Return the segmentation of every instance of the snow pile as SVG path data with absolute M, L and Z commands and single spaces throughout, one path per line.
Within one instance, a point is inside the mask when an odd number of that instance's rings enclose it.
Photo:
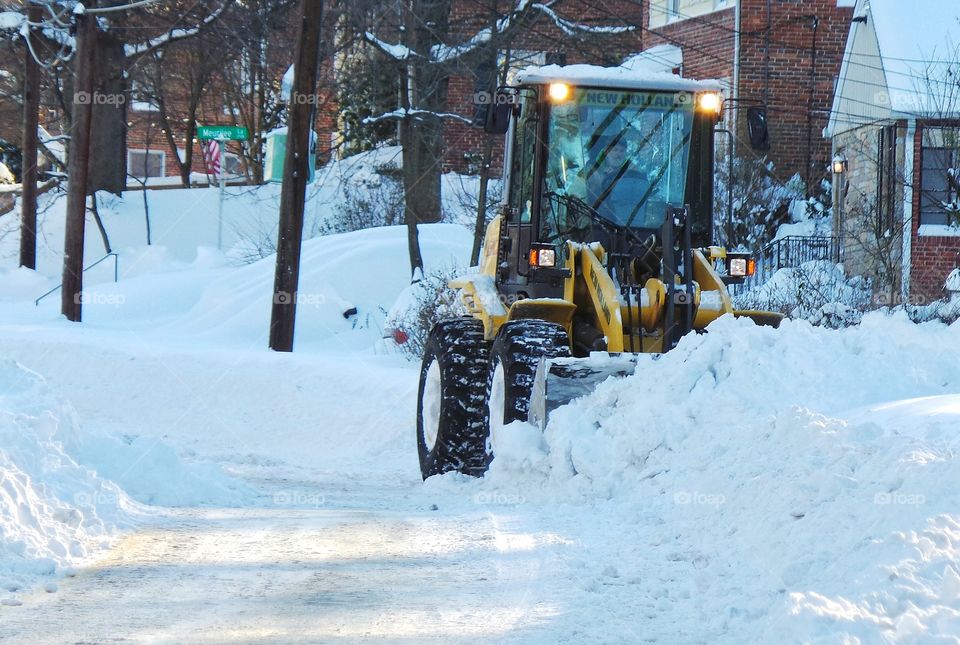
M 0 603 L 20 604 L 13 594 L 27 588 L 36 578 L 62 572 L 85 560 L 107 544 L 118 527 L 128 524 L 129 499 L 117 486 L 78 464 L 64 450 L 62 443 L 77 441 L 78 428 L 71 409 L 52 395 L 42 378 L 11 361 L 0 361 Z M 53 592 L 57 587 L 49 582 L 46 589 Z
M 831 327 L 840 327 L 859 322 L 863 308 L 871 303 L 870 283 L 861 277 L 846 278 L 842 265 L 823 260 L 818 260 L 804 263 L 798 267 L 780 269 L 765 283 L 734 298 L 735 307 L 742 309 L 758 309 L 784 313 L 794 318 L 801 318 L 816 324 Z
M 301 261 L 296 334 L 298 349 L 305 344 L 318 344 L 334 350 L 365 350 L 383 337 L 386 312 L 410 281 L 406 227 L 393 226 L 320 237 L 304 243 Z M 243 339 L 266 346 L 276 260 L 271 257 L 241 268 L 223 272 L 202 289 L 195 304 L 172 328 L 200 339 L 224 338 Z M 420 244 L 428 272 L 444 267 L 464 264 L 469 258 L 471 235 L 465 227 L 449 224 L 420 225 Z
M 956 635 L 960 630 L 960 472 L 956 444 L 960 423 L 960 330 L 937 323 L 916 326 L 903 314 L 892 315 L 868 314 L 860 326 L 838 331 L 815 328 L 802 321 L 786 321 L 778 331 L 726 316 L 712 325 L 708 334 L 687 336 L 674 351 L 660 357 L 640 356 L 635 376 L 602 384 L 594 393 L 554 412 L 544 436 L 548 455 L 524 433 L 502 464 L 495 458 L 486 485 L 559 499 L 611 504 L 632 539 L 619 552 L 623 577 L 659 575 L 653 567 L 665 557 L 674 577 L 694 576 L 703 614 L 718 617 L 714 627 L 738 635 L 739 642 L 779 642 L 787 634 L 800 641 L 829 637 L 828 642 L 913 642 L 923 634 Z

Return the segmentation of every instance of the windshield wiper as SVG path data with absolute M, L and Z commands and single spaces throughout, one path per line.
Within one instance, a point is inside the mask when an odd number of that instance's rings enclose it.
M 598 224 L 609 233 L 615 235 L 619 233 L 648 248 L 651 240 L 643 240 L 628 226 L 609 220 L 580 198 L 576 196 L 550 191 L 545 194 L 548 200 L 554 200 L 559 203 L 563 203 L 567 208 L 568 213 L 572 213 L 577 220 L 588 219 Z

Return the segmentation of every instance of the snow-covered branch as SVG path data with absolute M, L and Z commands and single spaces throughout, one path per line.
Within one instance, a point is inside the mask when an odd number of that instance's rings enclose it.
M 578 23 L 565 19 L 548 6 L 543 4 L 538 3 L 531 6 L 532 8 L 541 12 L 547 16 L 553 21 L 555 25 L 567 35 L 572 36 L 578 33 L 605 34 L 620 34 L 634 31 L 636 27 L 627 25 L 625 26 L 603 26 L 587 25 L 582 23 Z
M 468 125 L 473 125 L 470 119 L 456 113 L 442 112 L 436 112 L 428 110 L 399 108 L 390 112 L 385 113 L 375 117 L 367 117 L 361 122 L 366 125 L 370 125 L 380 123 L 386 121 L 395 121 L 409 118 L 422 120 L 425 116 L 430 116 L 443 119 L 450 119 L 459 121 Z
M 634 26 L 596 26 L 575 22 L 564 18 L 546 4 L 540 3 L 531 4 L 531 0 L 519 0 L 511 11 L 497 20 L 494 26 L 482 29 L 464 42 L 457 45 L 437 44 L 432 47 L 428 58 L 429 62 L 442 64 L 456 61 L 490 44 L 494 37 L 501 36 L 520 25 L 518 20 L 533 11 L 538 11 L 546 16 L 567 35 L 574 35 L 578 33 L 601 34 L 619 34 L 634 31 Z M 394 60 L 405 61 L 415 57 L 425 57 L 405 45 L 388 43 L 378 38 L 368 30 L 364 35 L 365 39 Z
M 226 2 L 209 15 L 199 24 L 196 27 L 172 29 L 162 35 L 142 43 L 129 45 L 125 45 L 125 53 L 127 57 L 142 55 L 146 54 L 158 48 L 178 40 L 191 37 L 197 34 L 205 27 L 220 17 L 230 3 Z
M 405 61 L 415 57 L 423 57 L 415 52 L 408 47 L 403 45 L 387 43 L 377 37 L 369 31 L 364 33 L 365 39 L 391 58 L 398 61 Z
M 511 12 L 497 21 L 494 29 L 488 28 L 482 29 L 464 43 L 454 46 L 440 44 L 433 47 L 431 53 L 431 60 L 440 63 L 452 62 L 467 55 L 488 44 L 494 35 L 502 34 L 510 29 L 515 20 L 529 10 L 531 5 L 530 0 L 519 0 Z

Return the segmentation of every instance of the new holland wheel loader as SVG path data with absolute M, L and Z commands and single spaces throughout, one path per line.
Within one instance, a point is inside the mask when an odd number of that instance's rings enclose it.
M 751 317 L 760 324 L 780 324 L 778 314 L 734 310 L 725 285 L 752 274 L 753 259 L 712 245 L 714 130 L 723 109 L 719 86 L 664 74 L 642 77 L 623 69 L 579 65 L 529 68 L 520 73 L 514 85 L 497 90 L 484 125 L 489 133 L 506 133 L 504 203 L 486 231 L 478 273 L 450 282 L 459 292 L 469 316 L 438 322 L 429 336 L 421 369 L 417 414 L 419 456 L 423 478 L 452 470 L 474 475 L 483 475 L 511 421 L 530 421 L 544 428 L 549 411 L 588 391 L 606 377 L 633 373 L 637 353 L 669 352 L 685 334 L 703 329 L 722 314 Z

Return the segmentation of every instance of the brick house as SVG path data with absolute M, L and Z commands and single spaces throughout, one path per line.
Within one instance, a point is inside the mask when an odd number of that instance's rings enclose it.
M 827 131 L 842 174 L 837 176 L 839 188 L 835 197 L 835 231 L 841 238 L 847 272 L 874 277 L 876 295 L 897 302 L 921 303 L 940 298 L 946 276 L 960 261 L 960 223 L 954 210 L 960 207 L 957 180 L 948 174 L 951 169 L 960 170 L 960 89 L 956 85 L 960 36 L 960 10 L 954 0 L 929 0 L 921 9 L 890 0 L 859 0 L 850 28 L 831 119 Z
M 168 46 L 163 58 L 167 124 L 162 123 L 156 99 L 148 90 L 150 83 L 143 65 L 134 67 L 130 72 L 129 99 L 127 103 L 127 165 L 129 173 L 141 177 L 174 178 L 181 174 L 175 157 L 174 148 L 182 161 L 186 147 L 192 146 L 192 178 L 202 183 L 206 181 L 206 166 L 201 142 L 194 136 L 188 141 L 189 96 L 198 78 L 206 78 L 195 116 L 196 125 L 226 125 L 247 127 L 251 140 L 226 142 L 222 167 L 228 176 L 254 179 L 256 174 L 251 167 L 259 154 L 252 142 L 278 123 L 275 116 L 285 108 L 281 92 L 282 78 L 293 61 L 299 13 L 291 10 L 283 19 L 284 28 L 273 26 L 262 54 L 262 59 L 255 64 L 245 51 L 221 51 L 235 45 L 227 38 L 204 33 Z M 327 153 L 336 123 L 335 102 L 329 99 L 332 70 L 329 64 L 322 69 L 315 131 L 320 135 L 319 154 Z M 227 14 L 213 27 L 229 32 L 236 17 Z

